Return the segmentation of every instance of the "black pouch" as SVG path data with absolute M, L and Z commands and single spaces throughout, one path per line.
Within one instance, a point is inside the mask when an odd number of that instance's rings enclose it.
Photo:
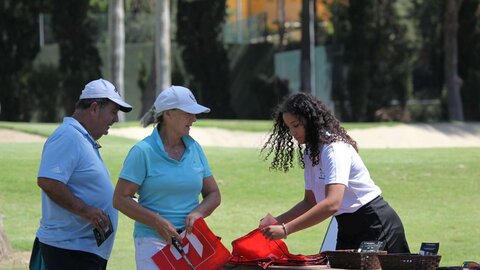
M 96 228 L 93 229 L 93 231 L 97 244 L 97 246 L 100 246 L 113 232 L 113 226 L 109 215 L 108 217 L 109 221 L 109 225 L 106 230 L 101 231 Z

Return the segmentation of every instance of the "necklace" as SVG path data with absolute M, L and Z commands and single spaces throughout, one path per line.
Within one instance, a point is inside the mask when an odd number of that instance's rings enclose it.
M 157 127 L 162 141 L 164 146 L 164 149 L 172 159 L 179 160 L 183 154 L 185 149 L 185 147 L 181 138 L 175 139 L 169 139 L 165 132 L 164 134 L 161 129 Z
M 174 146 L 176 147 L 172 147 L 171 150 L 172 151 L 175 153 L 179 153 L 182 149 L 181 150 L 181 146 Z
M 165 148 L 168 154 L 171 158 L 176 160 L 180 160 L 181 156 L 183 155 L 184 149 L 183 145 L 175 145 L 177 146 L 169 147 L 165 146 Z

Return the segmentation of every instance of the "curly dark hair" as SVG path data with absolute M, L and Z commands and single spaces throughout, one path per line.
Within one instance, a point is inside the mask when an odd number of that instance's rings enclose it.
M 284 98 L 284 101 L 277 106 L 273 114 L 273 118 L 274 122 L 271 134 L 261 150 L 261 153 L 266 153 L 264 160 L 267 160 L 273 153 L 273 159 L 269 169 L 280 170 L 286 172 L 293 167 L 293 161 L 295 153 L 295 147 L 294 140 L 283 120 L 283 113 L 290 113 L 301 121 L 305 128 L 305 150 L 311 160 L 313 165 L 318 165 L 319 161 L 319 153 L 322 145 L 329 144 L 340 140 L 353 146 L 358 153 L 357 142 L 351 138 L 332 113 L 320 100 L 307 93 L 300 92 Z M 303 169 L 305 165 L 303 155 L 304 148 L 298 143 L 297 148 L 298 162 Z

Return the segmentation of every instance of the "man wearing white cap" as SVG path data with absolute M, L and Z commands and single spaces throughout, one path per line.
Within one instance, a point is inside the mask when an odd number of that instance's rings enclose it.
M 192 232 L 193 224 L 199 217 L 204 218 L 210 215 L 220 204 L 220 192 L 202 148 L 189 134 L 191 126 L 196 120 L 196 114 L 203 113 L 208 113 L 210 109 L 197 103 L 195 98 L 189 89 L 179 86 L 171 86 L 160 93 L 156 100 L 152 109 L 143 117 L 143 123 L 145 127 L 152 123 L 156 125 L 151 135 L 136 144 L 127 155 L 114 192 L 114 206 L 126 215 L 135 220 L 134 231 L 135 254 L 137 269 L 145 270 L 158 269 L 151 257 L 167 244 L 172 242 L 172 237 L 179 239 L 181 231 Z M 135 194 L 139 194 L 138 203 L 131 199 Z M 203 199 L 199 200 L 200 193 Z
M 133 107 L 124 101 L 113 84 L 103 79 L 99 79 L 89 82 L 84 88 L 76 105 L 72 117 L 65 117 L 62 124 L 55 130 L 45 143 L 39 168 L 37 183 L 42 190 L 42 215 L 39 228 L 36 234 L 41 252 L 47 269 L 51 270 L 62 269 L 77 269 L 96 270 L 105 269 L 113 246 L 118 219 L 118 213 L 112 206 L 113 188 L 109 172 L 100 156 L 98 140 L 104 135 L 108 134 L 109 127 L 118 121 L 118 111 L 129 112 Z

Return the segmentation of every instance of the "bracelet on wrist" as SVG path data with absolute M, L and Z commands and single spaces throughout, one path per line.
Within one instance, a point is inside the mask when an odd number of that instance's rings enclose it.
M 282 225 L 281 223 L 284 233 L 285 237 L 284 235 L 284 239 L 287 239 L 288 233 L 286 226 L 283 222 Z

